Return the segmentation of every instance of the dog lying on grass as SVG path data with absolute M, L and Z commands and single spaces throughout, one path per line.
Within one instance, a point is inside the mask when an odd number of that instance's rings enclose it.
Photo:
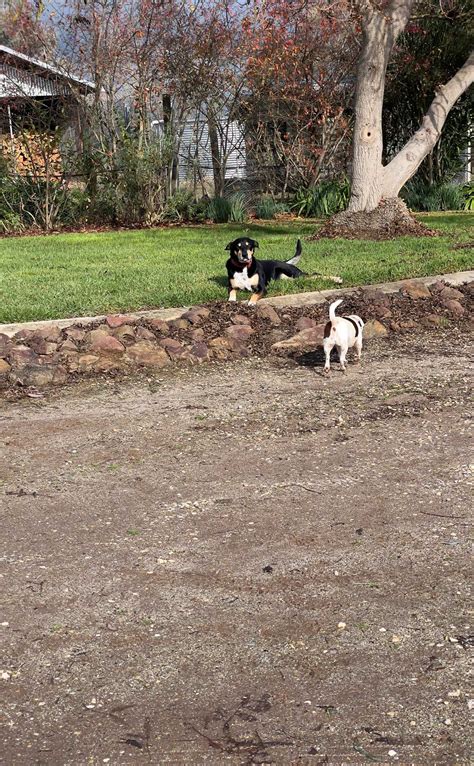
M 330 370 L 330 354 L 335 345 L 339 353 L 339 359 L 342 371 L 346 372 L 346 355 L 349 348 L 355 346 L 358 360 L 361 358 L 362 346 L 362 341 L 364 322 L 358 315 L 342 316 L 336 316 L 336 309 L 344 300 L 339 299 L 330 304 L 329 311 L 329 320 L 326 325 L 324 331 L 324 335 L 323 346 L 325 354 L 325 362 L 324 371 L 327 375 Z
M 270 281 L 284 278 L 289 279 L 305 275 L 296 265 L 301 258 L 302 248 L 300 238 L 297 242 L 295 254 L 292 258 L 286 261 L 270 260 L 256 260 L 255 251 L 259 246 L 258 242 L 248 237 L 242 236 L 228 243 L 225 249 L 230 251 L 230 256 L 226 263 L 228 278 L 228 301 L 237 301 L 237 290 L 245 290 L 252 293 L 248 305 L 254 305 L 265 293 Z

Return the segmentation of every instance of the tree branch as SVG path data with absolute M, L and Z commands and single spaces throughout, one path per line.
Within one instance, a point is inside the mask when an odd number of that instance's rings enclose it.
M 388 10 L 388 14 L 392 25 L 393 41 L 395 42 L 399 35 L 402 33 L 406 26 L 411 15 L 411 12 L 416 0 L 392 0 Z
M 384 169 L 383 177 L 383 197 L 396 197 L 403 186 L 413 175 L 423 160 L 433 148 L 438 140 L 442 129 L 450 110 L 458 99 L 474 81 L 474 50 L 461 68 L 445 85 L 440 87 L 427 112 L 420 127 L 412 137 Z

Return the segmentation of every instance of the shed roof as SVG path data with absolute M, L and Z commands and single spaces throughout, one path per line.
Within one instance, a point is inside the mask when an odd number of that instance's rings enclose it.
M 70 95 L 75 91 L 83 95 L 94 90 L 95 87 L 93 83 L 70 74 L 64 70 L 16 51 L 6 46 L 0 45 L 0 99 L 11 98 L 37 98 L 45 96 Z

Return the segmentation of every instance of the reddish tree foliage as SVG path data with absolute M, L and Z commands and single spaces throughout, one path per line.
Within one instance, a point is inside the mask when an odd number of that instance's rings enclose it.
M 352 77 L 355 55 L 355 48 L 352 27 L 344 22 L 347 16 L 343 3 L 330 6 L 322 2 L 301 3 L 273 0 L 261 4 L 257 12 L 243 21 L 249 38 L 253 43 L 246 67 L 247 95 L 243 105 L 255 159 L 259 166 L 279 166 L 283 189 L 314 185 L 322 176 L 340 173 L 346 163 L 350 114 L 347 108 L 352 96 Z
M 0 42 L 24 54 L 40 58 L 51 54 L 55 45 L 55 37 L 52 25 L 42 18 L 38 5 L 32 0 L 15 0 L 6 5 L 4 12 L 0 14 Z

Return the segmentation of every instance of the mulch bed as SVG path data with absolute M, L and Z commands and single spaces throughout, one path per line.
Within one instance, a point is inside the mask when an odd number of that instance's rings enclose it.
M 342 314 L 357 314 L 367 321 L 371 319 L 378 319 L 392 332 L 401 332 L 413 330 L 413 325 L 430 317 L 439 316 L 440 322 L 453 320 L 453 314 L 446 307 L 441 296 L 441 290 L 446 287 L 443 283 L 437 283 L 430 291 L 430 297 L 413 300 L 407 294 L 397 293 L 391 295 L 369 288 L 362 289 L 353 294 L 340 295 L 345 299 L 338 312 Z M 253 355 L 265 356 L 272 353 L 272 346 L 277 335 L 287 338 L 297 332 L 296 322 L 303 317 L 311 318 L 319 325 L 328 321 L 328 304 L 297 307 L 274 307 L 281 322 L 277 329 L 272 329 L 270 321 L 251 308 L 244 305 L 225 302 L 216 302 L 205 305 L 211 312 L 199 326 L 203 329 L 205 338 L 209 340 L 222 334 L 223 327 L 231 325 L 237 313 L 249 318 L 251 327 L 255 331 L 246 342 L 246 346 Z M 472 316 L 474 300 L 474 282 L 457 288 L 464 296 L 465 315 L 457 321 L 466 321 Z M 170 327 L 170 336 L 184 342 L 189 342 L 189 331 Z M 435 322 L 431 321 L 431 326 L 435 326 Z M 387 311 L 392 313 L 387 317 Z
M 368 212 L 363 211 L 359 212 L 343 211 L 333 216 L 308 239 L 312 240 L 329 239 L 337 238 L 370 240 L 379 241 L 393 239 L 400 236 L 421 237 L 432 237 L 439 236 L 440 232 L 429 228 L 414 218 L 403 201 L 399 198 L 383 200 L 375 210 Z

